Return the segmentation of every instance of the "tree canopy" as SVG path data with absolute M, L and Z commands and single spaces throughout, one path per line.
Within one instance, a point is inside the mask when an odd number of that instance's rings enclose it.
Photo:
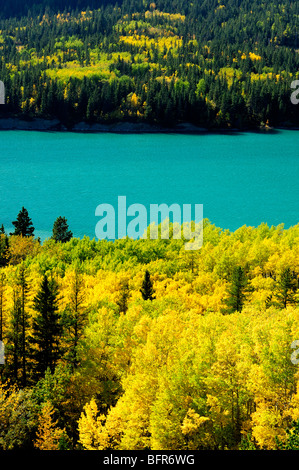
M 244 226 L 233 232 L 223 230 L 204 219 L 204 243 L 200 251 L 186 252 L 183 240 L 122 239 L 114 241 L 71 238 L 68 242 L 58 243 L 50 238 L 42 244 L 29 238 L 15 235 L 7 236 L 6 264 L 0 268 L 0 324 L 5 351 L 5 364 L 0 366 L 0 449 L 117 449 L 137 450 L 289 449 L 297 446 L 299 406 L 298 391 L 298 366 L 290 359 L 299 353 L 291 346 L 299 337 L 299 225 L 286 229 L 282 226 L 272 227 L 262 224 L 257 228 Z
M 83 121 L 90 123 L 109 123 L 123 121 L 156 124 L 167 127 L 184 122 L 190 122 L 198 126 L 210 128 L 256 128 L 262 126 L 298 126 L 298 109 L 291 102 L 291 83 L 298 78 L 299 62 L 297 33 L 298 15 L 295 2 L 273 0 L 265 3 L 260 0 L 219 1 L 215 0 L 189 2 L 162 0 L 153 3 L 139 0 L 123 0 L 116 5 L 113 1 L 54 0 L 50 1 L 17 2 L 15 10 L 6 1 L 2 11 L 0 45 L 1 77 L 6 89 L 6 105 L 0 108 L 0 117 L 11 117 L 56 119 L 69 129 Z

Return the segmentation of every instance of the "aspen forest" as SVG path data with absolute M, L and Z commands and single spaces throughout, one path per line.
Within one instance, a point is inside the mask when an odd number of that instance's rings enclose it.
M 183 240 L 166 240 L 128 239 L 113 241 L 70 238 L 63 242 L 52 237 L 41 244 L 34 236 L 1 234 L 0 309 L 0 333 L 5 346 L 5 364 L 1 366 L 0 418 L 0 449 L 85 449 L 90 450 L 195 449 L 298 449 L 299 396 L 298 392 L 299 366 L 291 361 L 292 343 L 299 338 L 299 225 L 286 229 L 282 226 L 273 227 L 263 224 L 256 228 L 244 226 L 234 232 L 221 229 L 204 219 L 204 244 L 200 251 L 185 251 Z
M 0 214 L 0 451 L 43 451 L 119 451 L 260 451 L 299 450 L 299 274 L 298 171 L 294 143 L 298 141 L 299 109 L 290 98 L 299 82 L 298 1 L 284 0 L 118 0 L 0 0 L 0 81 L 5 87 L 5 102 L 0 107 L 0 186 L 3 199 Z M 170 237 L 165 237 L 160 223 L 157 239 L 125 237 L 111 240 L 92 237 L 97 207 L 126 196 L 135 205 L 202 203 L 208 209 L 202 222 L 203 244 L 199 250 L 187 250 L 183 224 L 178 226 L 181 237 L 174 236 L 174 223 L 170 224 Z M 148 134 L 121 139 L 103 131 L 86 136 L 93 126 L 138 126 L 158 129 L 158 141 Z M 37 122 L 52 122 L 51 132 L 44 132 Z M 16 204 L 23 208 L 9 226 Z M 185 135 L 173 135 L 181 125 Z M 15 123 L 27 123 L 27 131 Z M 52 233 L 42 240 L 38 234 Z M 263 212 L 264 202 L 271 215 Z

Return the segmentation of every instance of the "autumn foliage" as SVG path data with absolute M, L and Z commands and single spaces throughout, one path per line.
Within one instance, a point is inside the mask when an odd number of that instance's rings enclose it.
M 299 225 L 286 229 L 282 226 L 272 227 L 263 224 L 256 228 L 244 226 L 234 232 L 217 228 L 206 220 L 204 224 L 204 244 L 200 251 L 186 252 L 182 240 L 118 240 L 113 242 L 74 238 L 64 243 L 49 239 L 37 248 L 32 244 L 25 257 L 8 257 L 6 265 L 1 268 L 1 329 L 6 361 L 1 370 L 0 405 L 0 449 L 162 449 L 166 450 L 227 449 L 277 449 L 295 445 L 299 419 L 298 366 L 291 361 L 292 343 L 299 338 L 299 279 Z M 55 361 L 44 371 L 39 361 L 39 347 L 50 336 L 39 328 L 39 342 L 35 338 L 41 310 L 45 319 L 48 311 L 42 306 L 46 278 L 53 287 L 51 297 L 55 305 L 55 324 L 61 334 L 49 348 L 55 347 Z M 23 238 L 9 237 L 8 253 L 17 253 L 24 242 Z M 143 297 L 146 284 L 152 295 Z

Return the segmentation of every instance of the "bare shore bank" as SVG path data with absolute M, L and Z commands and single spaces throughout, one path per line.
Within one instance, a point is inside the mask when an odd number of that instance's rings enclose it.
M 276 131 L 272 128 L 267 126 L 255 129 L 243 129 L 241 130 L 236 128 L 214 129 L 199 127 L 187 122 L 181 123 L 171 127 L 162 126 L 145 123 L 123 122 L 112 123 L 106 124 L 81 122 L 77 123 L 70 127 L 67 127 L 57 119 L 36 119 L 28 120 L 16 118 L 0 118 L 0 130 L 46 131 L 51 132 L 68 132 L 91 133 L 122 133 L 126 134 L 133 133 L 161 133 L 194 134 L 200 134 L 210 132 L 237 132 L 260 131 Z M 299 130 L 298 128 L 281 126 L 279 129 Z

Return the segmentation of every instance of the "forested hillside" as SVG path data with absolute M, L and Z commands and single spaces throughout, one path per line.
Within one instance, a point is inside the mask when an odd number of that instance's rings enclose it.
M 53 0 L 49 1 L 2 2 L 0 28 L 1 79 L 6 85 L 6 105 L 0 108 L 1 117 L 15 116 L 26 118 L 57 118 L 68 127 L 80 121 L 104 123 L 124 121 L 155 123 L 168 126 L 181 122 L 190 122 L 199 126 L 218 128 L 255 128 L 262 125 L 279 126 L 298 126 L 298 108 L 291 103 L 291 82 L 299 77 L 298 40 L 298 8 L 296 2 L 282 1 L 211 0 L 190 2 L 163 0 L 152 2 L 137 0 L 113 1 Z
M 299 338 L 299 225 L 286 230 L 281 226 L 269 228 L 265 223 L 256 228 L 244 226 L 233 233 L 219 228 L 204 220 L 204 245 L 200 251 L 186 252 L 183 240 L 120 240 L 113 242 L 71 238 L 71 233 L 61 242 L 56 236 L 42 245 L 30 236 L 1 234 L 0 309 L 0 335 L 5 345 L 5 365 L 0 367 L 0 449 L 211 449 L 298 449 L 298 428 L 299 410 L 297 353 L 290 345 Z

